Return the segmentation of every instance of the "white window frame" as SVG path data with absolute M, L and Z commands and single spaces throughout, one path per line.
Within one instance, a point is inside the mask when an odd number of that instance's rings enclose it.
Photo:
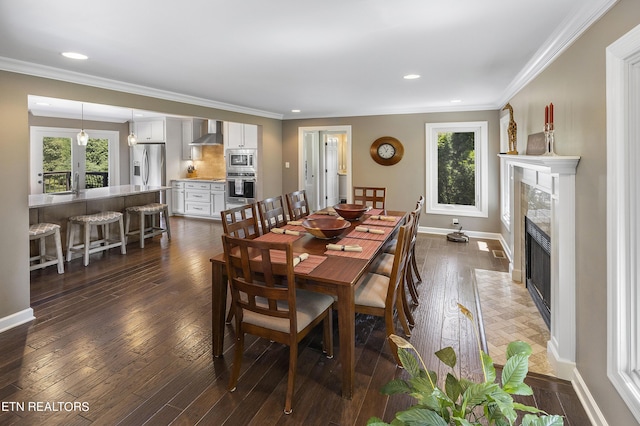
M 427 198 L 426 209 L 427 213 L 436 214 L 475 217 L 488 217 L 488 121 L 483 121 L 473 122 L 426 123 L 426 178 Z M 475 206 L 469 206 L 450 204 L 439 204 L 438 199 L 438 135 L 442 132 L 474 132 L 475 168 Z
M 640 275 L 638 266 L 640 262 L 640 228 L 637 221 L 640 214 L 640 171 L 636 168 L 640 158 L 640 127 L 636 121 L 640 110 L 640 25 L 608 47 L 606 52 L 607 134 L 607 369 L 607 375 L 635 417 L 640 423 L 640 311 L 640 287 Z

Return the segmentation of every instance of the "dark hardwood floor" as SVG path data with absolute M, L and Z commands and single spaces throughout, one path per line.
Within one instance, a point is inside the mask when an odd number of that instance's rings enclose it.
M 321 353 L 320 328 L 301 343 L 292 415 L 283 414 L 289 351 L 284 346 L 248 336 L 238 388 L 233 394 L 226 390 L 232 356 L 233 326 L 227 326 L 224 357 L 214 360 L 211 355 L 211 302 L 209 257 L 220 250 L 221 225 L 216 222 L 178 218 L 171 218 L 173 240 L 169 243 L 164 235 L 147 241 L 143 250 L 133 241 L 122 256 L 118 249 L 92 256 L 88 268 L 78 259 L 66 264 L 66 274 L 58 275 L 53 267 L 31 272 L 31 304 L 37 320 L 0 334 L 0 425 L 115 425 L 196 425 L 273 425 L 277 424 L 332 425 L 363 425 L 373 415 L 390 421 L 395 413 L 413 402 L 406 396 L 385 397 L 378 392 L 382 385 L 404 372 L 396 367 L 385 339 L 383 322 L 371 316 L 356 317 L 356 376 L 353 400 L 342 399 L 339 356 L 327 360 Z M 485 240 L 489 250 L 480 249 L 476 239 L 467 244 L 447 242 L 444 236 L 419 235 L 416 252 L 424 282 L 418 286 L 421 304 L 413 310 L 416 326 L 410 339 L 423 356 L 429 367 L 438 371 L 441 378 L 447 373 L 432 353 L 444 346 L 453 346 L 459 354 L 459 374 L 476 377 L 480 374 L 474 325 L 457 312 L 456 302 L 464 304 L 477 315 L 473 268 L 506 271 L 507 260 L 494 258 L 491 249 L 501 249 L 497 241 Z M 536 393 L 525 402 L 567 417 L 566 425 L 584 425 L 589 423 L 569 383 L 544 377 L 531 377 Z M 335 338 L 335 351 L 341 351 Z

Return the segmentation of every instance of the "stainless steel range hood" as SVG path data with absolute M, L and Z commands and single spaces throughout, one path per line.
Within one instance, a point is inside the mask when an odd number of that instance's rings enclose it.
M 206 127 L 202 136 L 194 140 L 194 141 L 189 144 L 195 146 L 210 145 L 223 145 L 223 122 L 215 120 L 205 120 Z

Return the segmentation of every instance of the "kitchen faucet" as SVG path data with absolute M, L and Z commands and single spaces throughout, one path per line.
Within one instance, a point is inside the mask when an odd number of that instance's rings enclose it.
M 79 192 L 79 172 L 75 172 L 72 184 L 71 191 L 72 193 L 77 195 Z

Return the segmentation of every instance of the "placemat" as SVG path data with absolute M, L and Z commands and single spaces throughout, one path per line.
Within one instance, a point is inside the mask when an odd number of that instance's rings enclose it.
M 362 252 L 355 252 L 331 250 L 327 250 L 323 253 L 326 255 L 349 257 L 363 259 L 370 259 L 380 246 L 381 242 L 372 240 L 368 240 L 356 238 L 344 238 L 334 243 L 336 244 L 345 245 L 358 245 L 362 247 Z
M 379 209 L 373 208 L 375 209 L 371 209 L 365 213 L 368 215 L 379 215 L 383 214 L 384 209 Z
M 306 230 L 303 226 L 299 225 L 291 225 L 287 224 L 287 225 L 282 226 L 279 228 L 283 229 L 301 232 L 302 233 L 306 232 Z
M 256 238 L 256 240 L 260 241 L 275 242 L 291 242 L 295 241 L 303 236 L 305 234 L 297 235 L 299 236 L 294 235 L 278 234 L 271 232 L 269 232 Z
M 369 217 L 362 223 L 365 225 L 371 225 L 387 227 L 395 227 L 398 222 L 401 218 L 402 217 L 393 217 L 394 221 L 377 220 Z M 387 216 L 390 217 L 392 216 Z
M 348 233 L 346 237 L 351 238 L 355 238 L 369 240 L 384 241 L 392 231 L 393 229 L 389 227 L 373 226 L 365 226 L 368 228 L 373 229 L 380 230 L 384 231 L 384 234 L 379 234 L 357 231 L 355 228 Z
M 328 258 L 325 256 L 309 255 L 309 257 L 299 263 L 294 268 L 295 273 L 304 274 L 308 274 L 311 272 L 325 260 Z M 286 263 L 286 252 L 279 250 L 270 250 L 271 260 L 272 263 Z M 302 253 L 294 253 L 294 257 L 299 255 Z M 261 259 L 261 256 L 257 256 L 255 259 L 257 260 Z

